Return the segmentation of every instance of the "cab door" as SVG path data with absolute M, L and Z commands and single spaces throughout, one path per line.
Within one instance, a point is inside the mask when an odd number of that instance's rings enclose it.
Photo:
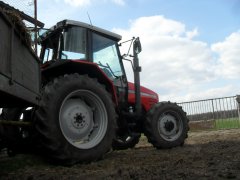
M 98 64 L 98 65 L 108 77 L 108 78 L 112 80 L 114 85 L 116 88 L 116 90 L 118 98 L 119 105 L 121 105 L 126 106 L 128 95 L 127 96 L 128 85 L 122 61 L 119 50 L 117 41 L 113 39 L 109 38 L 97 33 L 93 32 L 92 31 L 91 46 L 91 50 L 92 54 L 91 55 L 92 61 Z

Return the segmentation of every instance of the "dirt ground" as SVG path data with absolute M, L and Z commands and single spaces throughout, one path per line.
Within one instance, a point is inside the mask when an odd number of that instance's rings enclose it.
M 50 164 L 40 157 L 32 155 L 18 155 L 11 158 L 1 155 L 0 160 L 0 179 L 6 180 L 4 179 L 49 180 L 56 180 L 61 179 L 65 180 L 84 179 L 165 179 L 240 179 L 240 129 L 236 129 L 232 130 L 207 131 L 195 132 L 190 132 L 189 137 L 183 147 L 179 147 L 168 150 L 157 150 L 147 143 L 145 136 L 135 149 L 109 152 L 102 160 L 88 164 L 78 164 L 71 167 L 67 167 L 52 165 Z

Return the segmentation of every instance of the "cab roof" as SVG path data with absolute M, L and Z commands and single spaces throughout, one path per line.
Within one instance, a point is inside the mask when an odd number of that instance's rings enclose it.
M 75 26 L 77 26 L 93 30 L 93 31 L 98 32 L 105 35 L 110 36 L 112 38 L 117 39 L 115 40 L 120 41 L 122 38 L 122 36 L 117 34 L 101 28 L 85 23 L 77 21 L 71 20 L 64 20 L 59 22 L 58 21 L 57 25 L 52 27 L 51 29 L 54 29 L 70 25 Z

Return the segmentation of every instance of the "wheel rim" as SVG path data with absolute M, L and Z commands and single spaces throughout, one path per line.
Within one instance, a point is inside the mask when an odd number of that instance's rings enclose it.
M 164 140 L 169 141 L 174 141 L 179 138 L 182 133 L 183 129 L 183 122 L 181 117 L 176 112 L 172 111 L 168 111 L 164 113 L 159 117 L 158 124 L 158 130 L 160 135 Z
M 107 129 L 108 122 L 108 118 L 107 111 L 103 102 L 96 94 L 90 91 L 86 90 L 78 90 L 69 94 L 64 100 L 60 108 L 59 118 L 60 124 L 60 128 L 64 136 L 69 143 L 78 148 L 83 149 L 89 149 L 99 144 L 105 136 Z

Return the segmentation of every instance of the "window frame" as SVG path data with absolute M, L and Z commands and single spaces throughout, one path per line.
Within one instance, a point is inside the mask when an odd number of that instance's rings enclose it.
M 63 34 L 65 30 L 65 29 L 73 27 L 80 28 L 86 29 L 85 30 L 85 42 L 86 40 L 85 49 L 86 49 L 85 56 L 84 60 L 90 61 L 89 55 L 90 50 L 89 47 L 88 29 L 80 26 L 76 26 L 72 25 L 64 28 L 60 28 L 56 31 L 48 36 L 49 38 L 42 41 L 41 46 L 40 59 L 41 59 L 43 63 L 50 61 L 54 59 L 63 60 L 72 60 L 70 59 L 61 59 L 62 52 L 64 51 L 64 39 Z M 56 48 L 50 48 L 53 49 L 54 55 L 55 58 L 51 59 L 52 58 L 48 58 L 47 60 L 44 59 L 47 52 L 47 49 L 49 49 L 49 47 L 46 47 L 46 44 L 50 43 L 47 41 L 51 41 L 54 36 L 55 38 L 55 35 L 58 40 Z M 59 43 L 60 40 L 60 45 Z
M 89 55 L 88 58 L 89 56 L 89 61 L 95 63 L 93 59 L 93 35 L 95 34 L 103 37 L 114 41 L 115 42 L 115 46 L 118 59 L 122 74 L 121 78 L 123 78 L 125 83 L 126 81 L 127 83 L 127 79 L 124 66 L 122 59 L 121 52 L 120 54 L 120 49 L 118 48 L 119 44 L 118 46 L 118 40 L 115 39 L 111 37 L 96 31 L 90 30 L 89 28 L 88 37 L 89 37 L 88 40 L 90 41 L 88 45 L 89 45 L 89 52 L 88 50 Z

